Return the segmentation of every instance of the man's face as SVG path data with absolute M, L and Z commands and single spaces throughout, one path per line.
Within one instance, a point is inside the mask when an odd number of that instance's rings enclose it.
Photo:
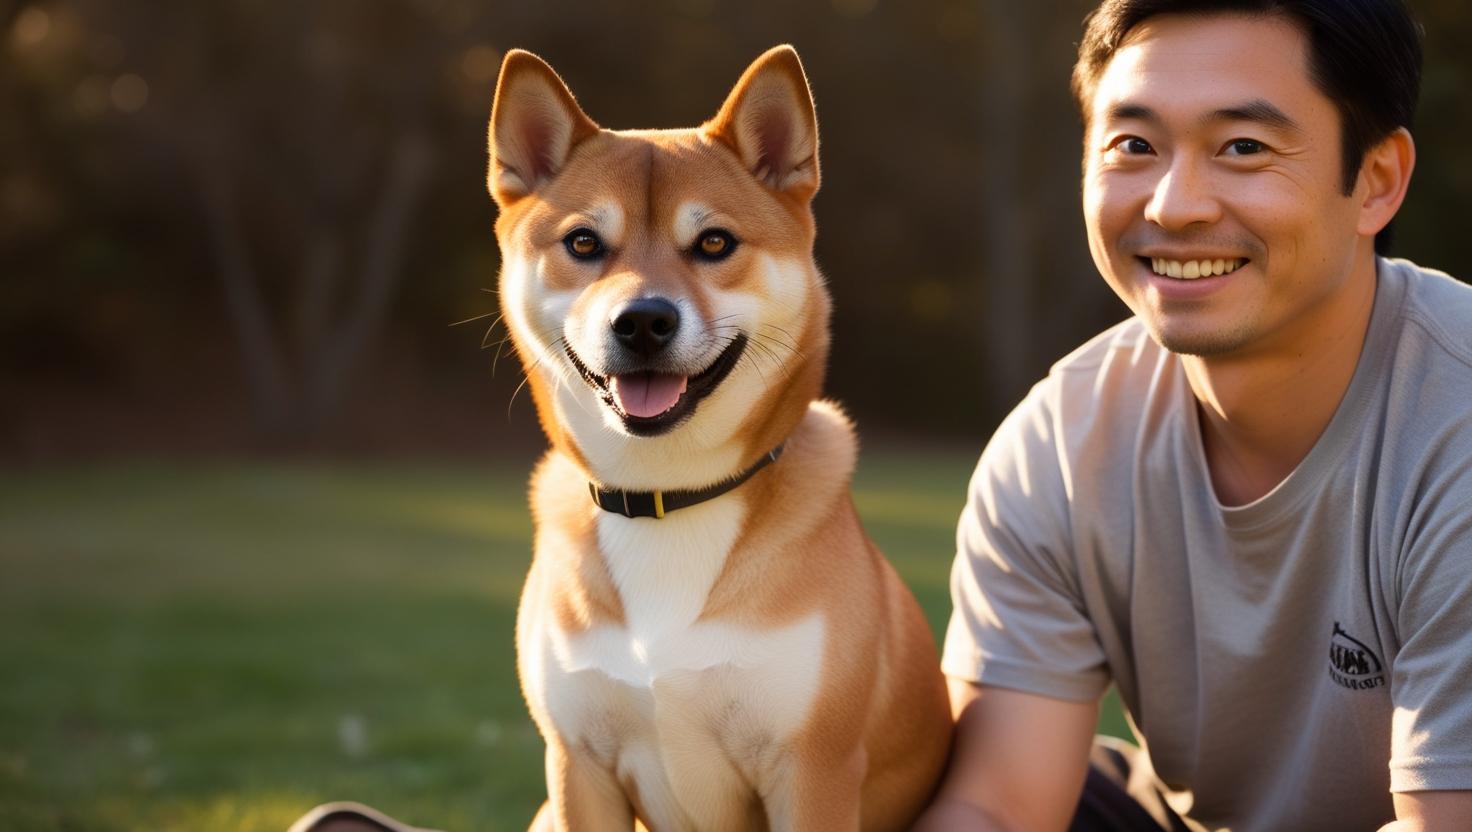
M 1356 200 L 1343 196 L 1339 117 L 1333 105 L 1310 80 L 1307 40 L 1291 22 L 1276 17 L 1161 15 L 1137 25 L 1100 76 L 1093 100 L 1085 152 L 1084 209 L 1092 256 L 1104 277 L 1162 345 L 1176 353 L 1226 355 L 1297 344 L 1314 331 L 1343 324 L 1315 314 L 1350 275 L 1358 241 Z

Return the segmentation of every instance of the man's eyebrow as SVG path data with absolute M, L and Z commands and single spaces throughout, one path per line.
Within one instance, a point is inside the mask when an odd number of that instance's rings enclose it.
M 1200 120 L 1203 125 L 1223 121 L 1242 121 L 1262 124 L 1270 128 L 1285 132 L 1302 132 L 1301 125 L 1276 106 L 1264 99 L 1256 99 L 1239 105 L 1218 109 L 1204 115 Z M 1158 123 L 1162 120 L 1156 111 L 1147 106 L 1126 101 L 1111 105 L 1106 112 L 1106 120 L 1111 121 L 1131 120 Z
M 1159 122 L 1160 118 L 1154 110 L 1146 106 L 1129 102 L 1121 102 L 1111 105 L 1105 114 L 1108 121 L 1135 120 L 1153 122 Z
M 1281 110 L 1266 100 L 1257 99 L 1241 105 L 1220 109 L 1207 114 L 1201 120 L 1203 124 L 1218 121 L 1239 121 L 1254 122 L 1282 132 L 1303 132 L 1297 122 Z

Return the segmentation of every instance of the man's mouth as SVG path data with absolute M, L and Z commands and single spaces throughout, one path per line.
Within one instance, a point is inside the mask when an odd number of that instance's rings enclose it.
M 604 403 L 616 413 L 630 432 L 639 436 L 655 436 L 669 431 L 690 416 L 699 402 L 713 392 L 732 371 L 742 355 L 747 342 L 746 334 L 738 334 L 704 370 L 690 376 L 654 371 L 637 371 L 604 376 L 592 372 L 569 346 L 565 346 L 566 353 L 579 374 L 600 396 Z
M 1243 258 L 1227 258 L 1188 260 L 1176 260 L 1160 257 L 1139 257 L 1138 259 L 1157 275 L 1178 279 L 1189 280 L 1230 274 L 1245 266 L 1249 261 Z

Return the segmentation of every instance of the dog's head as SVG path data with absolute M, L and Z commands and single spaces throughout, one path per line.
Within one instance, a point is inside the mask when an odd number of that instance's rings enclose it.
M 814 228 L 810 202 L 819 185 L 816 120 L 804 72 L 795 50 L 785 46 L 769 50 L 746 70 L 715 117 L 696 129 L 649 131 L 604 131 L 585 115 L 554 70 L 529 52 L 513 51 L 504 59 L 491 118 L 489 188 L 501 212 L 495 227 L 503 258 L 499 289 L 505 318 L 548 437 L 601 482 L 628 489 L 699 487 L 731 475 L 786 438 L 820 390 L 828 340 L 828 295 L 812 259 Z

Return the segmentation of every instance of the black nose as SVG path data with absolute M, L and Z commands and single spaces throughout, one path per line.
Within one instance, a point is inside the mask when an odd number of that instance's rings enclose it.
M 661 298 L 642 298 L 631 302 L 622 308 L 614 318 L 611 325 L 614 334 L 620 344 L 641 357 L 649 358 L 659 353 L 676 335 L 679 324 L 679 312 L 675 305 Z

